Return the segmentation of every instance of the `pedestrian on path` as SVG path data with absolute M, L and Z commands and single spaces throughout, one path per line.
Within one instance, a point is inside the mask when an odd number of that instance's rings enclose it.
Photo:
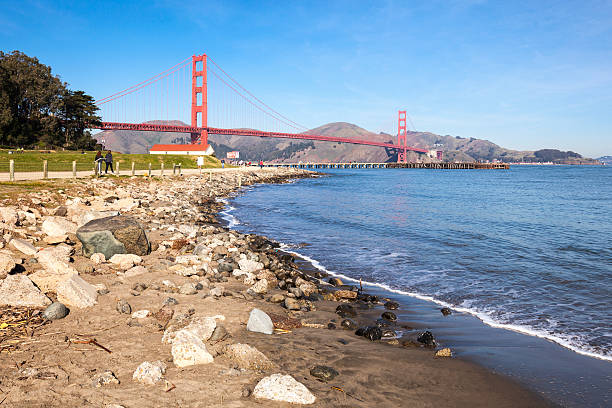
M 112 154 L 110 150 L 109 149 L 105 157 L 106 168 L 105 169 L 105 173 L 106 175 L 110 166 L 111 173 L 114 173 L 113 166 L 113 159 Z
M 224 168 L 225 162 L 224 158 L 223 160 L 222 158 L 221 161 L 222 168 Z
M 102 154 L 100 150 L 98 150 L 95 157 L 94 161 L 95 167 L 95 172 L 98 177 L 101 173 L 101 163 L 104 159 L 103 160 Z

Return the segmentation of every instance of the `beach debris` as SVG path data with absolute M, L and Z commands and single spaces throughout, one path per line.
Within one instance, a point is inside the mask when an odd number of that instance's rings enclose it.
M 108 370 L 101 373 L 94 375 L 92 379 L 92 387 L 98 388 L 109 385 L 114 384 L 118 384 L 120 383 L 113 372 Z
M 0 305 L 30 307 L 45 307 L 51 304 L 51 300 L 38 289 L 27 276 L 18 274 L 20 275 L 8 275 L 4 280 L 0 281 Z
M 399 308 L 400 304 L 398 302 L 394 301 L 387 301 L 384 305 L 385 309 L 391 310 L 395 310 Z
M 450 348 L 444 348 L 437 351 L 436 350 L 435 357 L 452 357 L 452 352 Z
M 158 359 L 157 361 L 151 362 L 146 361 L 140 364 L 134 372 L 133 375 L 133 380 L 147 385 L 154 385 L 159 382 L 163 380 L 163 376 L 165 372 L 166 368 L 166 364 Z
M 273 323 L 271 319 L 266 313 L 259 309 L 255 308 L 250 312 L 248 323 L 247 321 L 247 330 L 253 332 L 257 332 L 267 334 L 272 334 L 274 331 L 274 327 Z
M 258 370 L 265 371 L 273 368 L 274 364 L 262 353 L 254 347 L 247 344 L 238 343 L 226 346 L 223 351 L 226 357 L 242 369 Z
M 417 341 L 429 347 L 435 347 L 436 344 L 435 339 L 433 335 L 430 331 L 426 331 L 419 335 L 417 339 Z
M 385 312 L 381 314 L 382 319 L 393 322 L 397 320 L 397 315 L 396 317 L 395 313 L 388 311 Z
M 444 307 L 440 309 L 441 313 L 445 316 L 451 315 L 452 313 L 451 309 L 447 307 Z
M 275 328 L 275 329 L 279 329 L 288 330 L 300 328 L 303 326 L 301 321 L 297 319 L 290 317 L 272 313 L 269 314 Z
M 316 378 L 320 381 L 325 382 L 332 380 L 340 374 L 333 368 L 328 366 L 321 365 L 317 365 L 310 370 L 311 375 Z
M 341 388 L 339 387 L 333 386 L 329 387 L 333 390 L 341 392 L 348 396 L 357 400 L 361 402 L 365 402 L 365 401 L 347 392 Z
M 56 320 L 61 319 L 65 317 L 69 314 L 69 310 L 63 303 L 59 302 L 54 302 L 46 308 L 42 314 L 43 317 L 49 320 Z
M 27 341 L 31 341 L 32 337 L 37 329 L 50 322 L 43 318 L 39 310 L 26 307 L 2 307 L 0 310 L 0 352 L 11 352 L 18 349 L 22 342 Z
M 278 373 L 264 378 L 258 382 L 253 391 L 253 397 L 260 399 L 267 399 L 277 401 L 281 401 L 296 404 L 313 404 L 317 398 L 302 384 L 297 381 L 291 376 Z

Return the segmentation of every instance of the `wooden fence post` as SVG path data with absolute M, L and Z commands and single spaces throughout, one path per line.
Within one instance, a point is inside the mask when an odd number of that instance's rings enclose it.
M 160 174 L 163 178 L 164 172 L 164 163 L 162 160 L 161 165 L 161 169 Z
M 212 180 L 212 171 L 209 171 L 209 180 L 207 181 L 211 182 Z
M 43 179 L 47 179 L 48 177 L 48 162 L 49 161 L 45 160 L 43 162 Z
M 173 163 L 173 176 L 177 175 L 176 174 L 176 163 Z
M 178 165 L 178 173 L 180 177 L 182 169 L 182 165 L 180 162 Z
M 15 181 L 14 168 L 14 160 L 10 160 L 9 163 L 9 181 L 13 182 Z
M 116 166 L 116 173 L 117 177 L 119 177 L 120 171 L 120 163 L 121 162 L 117 161 Z
M 151 175 L 152 167 L 150 161 L 148 164 L 148 176 L 150 179 Z
M 76 178 L 77 176 L 77 170 L 76 161 L 73 161 L 72 164 L 72 168 L 73 178 Z
M 131 175 L 134 176 L 135 176 L 135 162 L 132 162 L 131 171 Z

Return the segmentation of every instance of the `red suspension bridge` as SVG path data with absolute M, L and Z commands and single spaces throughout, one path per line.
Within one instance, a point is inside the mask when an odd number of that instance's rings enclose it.
M 250 92 L 228 74 L 207 55 L 198 55 L 187 59 L 165 71 L 133 86 L 96 101 L 104 121 L 97 128 L 104 130 L 123 130 L 190 133 L 192 147 L 203 151 L 208 148 L 208 134 L 266 137 L 335 142 L 376 146 L 398 151 L 398 162 L 406 162 L 408 150 L 426 154 L 428 150 L 407 146 L 406 111 L 398 111 L 398 139 L 397 144 L 358 139 L 308 134 L 307 128 L 293 121 L 270 107 Z M 186 103 L 191 99 L 191 104 Z

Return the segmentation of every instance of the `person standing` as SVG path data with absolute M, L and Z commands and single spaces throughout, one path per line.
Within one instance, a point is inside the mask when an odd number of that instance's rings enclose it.
M 94 161 L 95 167 L 95 172 L 98 177 L 101 173 L 101 162 L 103 159 L 102 154 L 100 150 L 98 150 L 95 157 Z
M 106 168 L 105 169 L 105 173 L 106 175 L 110 166 L 111 173 L 114 173 L 113 166 L 113 159 L 112 154 L 110 150 L 109 149 L 105 157 Z
M 222 158 L 221 161 L 222 168 L 224 168 L 225 162 L 224 158 L 223 160 Z

